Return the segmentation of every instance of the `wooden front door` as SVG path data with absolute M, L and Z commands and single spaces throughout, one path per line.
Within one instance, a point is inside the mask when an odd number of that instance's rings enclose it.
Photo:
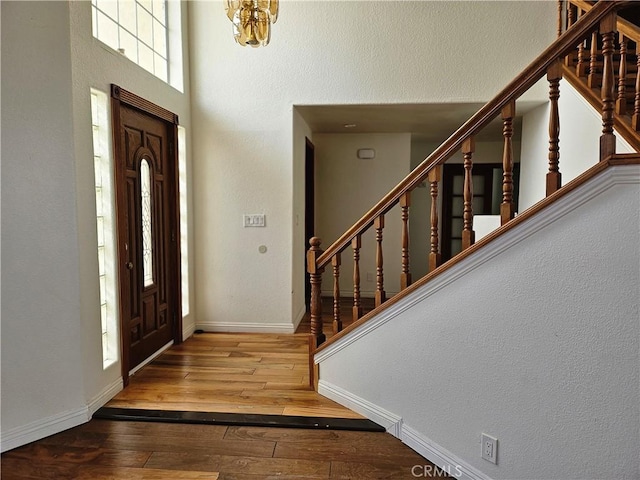
M 123 374 L 126 383 L 130 371 L 172 341 L 179 344 L 181 335 L 178 213 L 177 202 L 177 116 L 113 85 L 112 90 L 114 126 L 114 153 L 117 185 L 116 192 L 120 289 Z

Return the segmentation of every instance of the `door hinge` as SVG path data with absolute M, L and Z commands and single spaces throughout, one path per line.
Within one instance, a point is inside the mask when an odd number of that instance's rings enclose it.
M 171 241 L 174 242 L 176 241 L 176 234 L 175 230 L 172 230 L 171 233 Z

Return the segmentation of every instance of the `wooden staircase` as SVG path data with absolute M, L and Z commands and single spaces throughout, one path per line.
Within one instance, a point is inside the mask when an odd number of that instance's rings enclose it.
M 582 0 L 558 1 L 558 39 L 493 99 L 484 106 L 349 229 L 326 249 L 322 251 L 320 238 L 311 239 L 306 261 L 311 283 L 311 329 L 312 356 L 355 329 L 501 235 L 535 215 L 547 206 L 610 166 L 640 162 L 639 154 L 616 154 L 616 132 L 640 152 L 640 86 L 638 45 L 640 28 L 633 21 L 634 2 L 628 1 L 587 2 Z M 550 104 L 548 170 L 546 177 L 546 198 L 517 216 L 514 198 L 514 165 L 513 142 L 516 101 L 535 84 L 545 76 L 548 82 Z M 563 184 L 560 164 L 559 129 L 559 88 L 563 77 L 602 115 L 599 157 L 601 162 L 567 184 Z M 502 201 L 500 208 L 500 227 L 479 241 L 475 242 L 472 175 L 476 136 L 494 120 L 502 123 L 503 150 Z M 464 207 L 461 252 L 443 264 L 440 252 L 440 219 L 439 196 L 444 164 L 460 151 L 464 160 Z M 412 191 L 422 184 L 428 186 L 431 196 L 429 246 L 429 272 L 421 279 L 411 279 L 409 240 L 409 213 Z M 401 291 L 388 299 L 384 284 L 384 259 L 392 258 L 384 248 L 385 218 L 397 214 L 401 220 L 401 252 L 392 252 L 393 258 L 401 258 Z M 360 253 L 363 243 L 363 234 L 373 230 L 376 265 L 375 309 L 363 313 L 360 289 Z M 328 341 L 323 330 L 321 296 L 322 275 L 325 271 L 333 273 L 333 335 Z M 353 294 L 344 298 L 340 286 L 342 258 L 345 254 L 353 257 Z M 343 330 L 342 325 L 345 299 L 351 304 L 352 323 Z
M 608 47 L 613 49 L 612 65 L 605 65 L 602 37 L 595 31 L 564 58 L 562 69 L 563 76 L 598 112 L 603 110 L 602 90 L 605 68 L 611 68 L 614 74 L 612 79 L 614 92 L 614 126 L 627 142 L 633 146 L 636 150 L 640 150 L 639 131 L 640 133 L 640 77 L 638 73 L 640 66 L 640 51 L 638 47 L 640 40 L 640 21 L 638 7 L 630 9 L 626 19 L 618 16 L 615 26 L 617 33 Z M 571 26 L 593 8 L 594 3 L 581 0 L 572 0 L 566 3 L 565 15 L 560 9 L 559 35 L 564 29 L 564 25 Z

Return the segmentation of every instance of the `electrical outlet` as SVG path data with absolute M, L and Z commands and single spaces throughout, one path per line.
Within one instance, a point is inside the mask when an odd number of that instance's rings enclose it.
M 498 441 L 497 439 L 483 433 L 481 437 L 481 442 L 482 450 L 481 455 L 483 459 L 495 464 L 497 464 L 497 453 Z
M 366 278 L 367 282 L 373 282 L 374 280 L 374 274 L 370 272 L 369 271 L 366 275 Z

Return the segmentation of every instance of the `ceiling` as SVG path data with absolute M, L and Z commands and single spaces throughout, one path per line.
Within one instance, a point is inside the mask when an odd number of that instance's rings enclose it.
M 479 103 L 449 104 L 391 104 L 369 105 L 300 105 L 295 107 L 314 133 L 411 133 L 414 138 L 421 141 L 439 143 L 445 140 L 484 105 Z M 500 140 L 502 136 L 502 123 L 499 118 L 486 127 L 476 138 L 480 140 Z M 540 103 L 524 102 L 517 105 L 518 115 L 514 123 L 514 141 L 520 136 L 521 115 Z M 355 125 L 350 127 L 344 125 Z

